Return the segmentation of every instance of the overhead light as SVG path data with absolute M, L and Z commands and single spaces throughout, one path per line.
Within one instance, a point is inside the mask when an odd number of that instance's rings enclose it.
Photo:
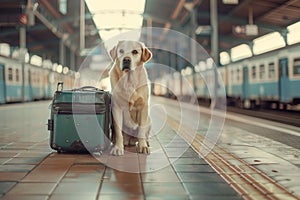
M 62 73 L 63 69 L 63 66 L 59 64 L 56 69 L 56 70 L 58 73 Z
M 239 0 L 222 0 L 223 4 L 234 4 L 232 5 L 237 4 L 239 3 Z
M 243 35 L 250 36 L 254 36 L 258 35 L 258 26 L 253 24 L 248 24 L 246 25 L 241 25 L 233 26 L 233 32 L 234 34 Z
M 67 67 L 63 67 L 63 74 L 67 74 L 69 72 L 69 68 Z
M 246 35 L 249 36 L 254 36 L 258 35 L 258 26 L 253 24 L 249 24 L 245 26 L 246 30 Z
M 184 4 L 185 9 L 187 9 L 190 13 L 192 11 L 194 7 L 194 3 L 192 2 L 188 2 Z
M 207 25 L 203 25 L 205 26 L 198 26 L 196 30 L 195 29 L 195 34 L 200 35 L 206 35 L 211 33 L 211 26 Z

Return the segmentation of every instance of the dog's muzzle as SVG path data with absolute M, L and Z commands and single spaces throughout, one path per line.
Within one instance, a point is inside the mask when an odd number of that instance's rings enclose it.
M 129 71 L 131 66 L 131 59 L 129 57 L 125 57 L 122 62 L 122 71 Z

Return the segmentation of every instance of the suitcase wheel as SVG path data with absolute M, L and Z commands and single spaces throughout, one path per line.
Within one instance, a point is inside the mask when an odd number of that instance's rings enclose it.
M 85 150 L 85 146 L 83 144 L 80 140 L 78 140 L 74 141 L 71 145 L 72 146 L 70 146 L 73 151 L 79 151 L 77 152 L 84 151 Z

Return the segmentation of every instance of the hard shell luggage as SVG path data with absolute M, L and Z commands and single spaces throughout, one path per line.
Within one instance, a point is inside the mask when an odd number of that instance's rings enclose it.
M 48 129 L 50 132 L 50 144 L 51 148 L 60 152 L 90 152 L 101 151 L 110 145 L 111 129 L 110 131 L 111 114 L 110 107 L 111 97 L 110 93 L 96 88 L 88 86 L 71 90 L 63 90 L 63 83 L 59 81 L 51 106 L 51 119 L 48 120 Z

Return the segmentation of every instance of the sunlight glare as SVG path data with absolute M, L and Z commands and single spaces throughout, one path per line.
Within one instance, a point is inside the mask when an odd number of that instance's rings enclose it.
M 96 25 L 99 30 L 100 38 L 105 41 L 119 34 L 131 30 L 138 29 L 142 28 L 143 18 L 142 14 L 144 13 L 145 3 L 146 0 L 126 0 L 128 1 L 120 0 L 86 0 L 86 3 L 91 13 L 93 14 L 94 18 L 93 18 Z M 139 40 L 140 34 L 134 34 L 133 38 L 129 39 L 135 40 Z

